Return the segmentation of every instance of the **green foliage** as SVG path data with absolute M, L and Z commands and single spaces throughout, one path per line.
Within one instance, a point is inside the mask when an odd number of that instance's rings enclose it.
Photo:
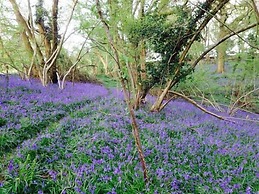
M 4 126 L 7 122 L 7 120 L 1 117 L 0 118 L 0 127 Z
M 197 23 L 204 15 L 204 13 L 198 10 L 196 12 L 193 17 L 189 9 L 185 6 L 173 6 L 169 11 L 162 13 L 153 12 L 147 14 L 143 17 L 135 22 L 129 29 L 129 39 L 134 45 L 138 45 L 139 41 L 145 41 L 147 47 L 149 51 L 160 54 L 161 60 L 154 62 L 148 62 L 146 65 L 146 69 L 147 79 L 141 84 L 152 86 L 156 84 L 164 84 L 168 78 L 175 80 L 177 82 L 183 81 L 188 74 L 192 73 L 190 66 L 187 62 L 179 61 L 179 58 L 181 53 L 197 30 Z M 196 40 L 198 41 L 201 37 L 197 35 Z M 206 9 L 209 9 L 208 5 L 204 5 Z
M 247 37 L 248 42 L 252 45 L 258 45 L 259 43 L 259 38 L 257 34 L 254 33 L 256 32 L 251 32 L 253 33 L 248 34 L 248 39 Z M 253 59 L 255 58 L 257 49 L 255 48 L 253 48 L 249 47 L 248 51 L 248 55 L 249 59 Z
M 18 70 L 22 72 L 24 67 L 29 68 L 27 67 L 28 65 L 26 64 L 30 64 L 30 59 L 27 54 L 25 49 L 21 45 L 20 38 L 17 34 L 17 26 L 11 26 L 8 24 L 4 25 L 0 28 L 5 30 L 0 33 L 3 42 L 3 46 L 0 46 L 0 61 L 1 59 L 0 71 L 3 71 L 4 74 L 6 71 L 5 65 L 2 65 L 3 64 L 7 64 L 9 69 L 9 73 L 13 73 L 13 72 L 17 73 L 17 69 Z M 11 30 L 8 28 L 12 28 Z
M 97 75 L 97 79 L 101 81 L 102 84 L 106 87 L 110 88 L 115 87 L 117 87 L 121 84 L 118 82 L 119 81 L 115 79 L 105 75 Z
M 14 144 L 14 139 L 13 134 L 12 134 L 2 131 L 0 135 L 0 155 L 2 155 L 8 151 L 9 151 L 11 147 L 13 147 L 15 143 Z
M 7 193 L 23 193 L 34 192 L 35 190 L 35 186 L 33 182 L 34 181 L 36 181 L 37 177 L 36 171 L 37 165 L 36 158 L 32 159 L 30 155 L 27 155 L 27 156 L 24 162 L 23 159 L 16 159 L 16 161 L 11 160 L 9 164 L 8 169 L 11 175 L 13 170 L 17 167 L 19 169 L 15 179 L 12 176 L 8 177 L 4 186 L 5 187 L 0 188 L 0 192 Z

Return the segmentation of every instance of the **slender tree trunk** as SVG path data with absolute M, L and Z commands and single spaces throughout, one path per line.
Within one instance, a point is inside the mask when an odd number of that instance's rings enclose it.
M 256 14 L 257 21 L 259 21 L 259 0 L 252 0 L 254 9 Z
M 141 80 L 145 80 L 146 78 L 146 53 L 145 42 L 142 41 L 140 44 L 141 49 L 140 58 L 141 75 Z
M 227 43 L 226 41 L 222 43 L 217 47 L 217 72 L 219 73 L 223 73 L 225 72 L 225 68 L 224 66 L 226 58 Z M 226 10 L 224 8 L 220 10 L 219 15 L 220 13 L 220 16 L 219 21 L 220 19 L 219 28 L 218 40 L 220 40 L 228 34 L 227 30 L 224 24 L 226 24 L 226 21 L 228 17 Z
M 139 133 L 139 131 L 135 115 L 132 105 L 130 101 L 130 98 L 127 91 L 125 81 L 122 76 L 122 68 L 121 66 L 119 54 L 114 43 L 114 41 L 110 32 L 110 29 L 104 17 L 102 12 L 101 7 L 99 0 L 96 0 L 96 5 L 99 17 L 103 25 L 104 29 L 106 32 L 108 39 L 113 51 L 114 51 L 114 55 L 118 70 L 119 70 L 119 76 L 123 90 L 124 95 L 127 105 L 129 109 L 130 116 L 132 123 L 132 132 L 135 139 L 136 146 L 139 154 L 140 161 L 142 166 L 144 179 L 147 184 L 148 180 L 148 177 L 146 164 L 140 138 Z
M 51 26 L 51 31 L 50 32 L 48 31 L 47 30 L 48 26 L 45 25 L 45 17 L 44 13 L 45 11 L 43 5 L 43 0 L 38 0 L 38 2 L 36 6 L 36 23 L 38 28 L 39 34 L 40 32 L 41 39 L 44 44 L 45 54 L 45 56 L 47 60 L 51 57 L 52 53 L 52 49 L 51 40 L 52 39 L 54 43 L 53 37 L 53 33 L 50 33 L 53 32 L 53 26 Z M 51 79 L 51 75 L 49 76 L 47 70 L 46 72 L 44 67 L 43 72 L 43 85 L 46 86 L 49 81 L 49 77 Z M 53 9 L 55 2 L 53 2 L 53 7 L 51 8 Z M 54 23 L 54 19 L 52 19 L 52 24 Z M 52 10 L 52 14 L 53 14 L 53 10 Z M 51 16 L 53 17 L 53 15 Z
M 222 43 L 217 49 L 217 73 L 224 73 L 225 71 L 225 66 L 224 66 L 226 58 L 226 43 Z
M 134 109 L 138 109 L 139 108 L 141 104 L 145 103 L 145 99 L 150 89 L 150 88 L 149 84 L 143 85 L 143 80 L 146 80 L 146 53 L 145 42 L 143 41 L 141 41 L 139 45 L 139 53 L 141 54 L 137 54 L 138 61 L 135 63 L 137 63 L 136 66 L 137 66 L 135 72 L 135 83 L 136 89 L 134 90 L 137 90 L 134 104 Z M 142 85 L 139 84 L 142 83 Z
M 58 21 L 57 23 L 58 15 L 58 6 L 59 0 L 53 0 L 52 13 L 52 46 L 51 53 L 54 53 L 56 50 L 58 46 Z M 54 61 L 50 69 L 50 78 L 52 81 L 52 83 L 56 84 L 58 83 L 57 72 L 57 58 L 53 58 Z
M 141 80 L 147 79 L 146 78 L 146 50 L 145 41 L 143 40 L 139 43 L 140 51 L 140 68 L 141 70 L 140 75 Z M 143 18 L 145 14 L 145 10 L 144 12 L 145 6 L 145 0 L 141 0 L 140 4 L 139 15 L 139 19 Z
M 138 109 L 139 108 L 141 104 L 145 103 L 145 99 L 150 89 L 151 88 L 147 85 L 140 85 L 140 83 L 143 83 L 143 80 L 146 80 L 146 49 L 145 42 L 143 39 L 141 42 L 139 42 L 137 51 L 135 59 L 136 58 L 138 60 L 135 60 L 136 64 L 135 75 L 134 73 L 136 95 L 135 96 L 134 109 Z M 145 13 L 145 4 L 146 0 L 140 0 L 139 3 L 138 19 L 140 19 L 144 17 Z
M 9 91 L 9 68 L 7 64 L 4 64 L 4 65 L 6 69 L 6 74 L 5 76 L 6 80 L 6 93 L 10 92 Z
M 108 69 L 108 61 L 106 56 L 106 60 L 98 51 L 96 52 L 95 52 L 99 58 L 103 65 L 105 75 L 108 75 L 109 74 Z
M 14 12 L 14 13 L 16 17 L 16 21 L 17 21 L 21 29 L 21 34 L 22 40 L 24 44 L 25 48 L 26 49 L 28 53 L 30 58 L 32 57 L 34 52 L 30 42 L 30 37 L 31 33 L 26 22 L 23 17 L 15 0 L 9 0 L 12 5 Z
M 65 40 L 66 33 L 67 33 L 69 25 L 72 19 L 75 8 L 78 2 L 78 0 L 74 0 L 73 3 L 72 11 L 71 12 L 67 23 L 65 27 L 65 30 L 59 42 L 59 44 L 55 50 L 53 48 L 53 52 L 50 57 L 44 65 L 43 70 L 43 76 L 45 76 L 45 78 L 43 84 L 45 86 L 47 85 L 46 78 L 48 72 L 53 65 L 56 61 L 60 53 Z M 58 84 L 58 76 L 56 72 L 56 74 L 57 82 Z M 55 5 L 58 6 L 58 4 Z

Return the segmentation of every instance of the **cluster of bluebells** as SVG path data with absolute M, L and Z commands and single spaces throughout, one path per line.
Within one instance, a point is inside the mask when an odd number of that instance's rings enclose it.
M 146 186 L 144 182 L 140 163 L 131 130 L 129 115 L 123 99 L 122 93 L 116 89 L 108 91 L 103 87 L 90 84 L 84 84 L 68 85 L 64 91 L 59 91 L 54 85 L 43 89 L 38 82 L 31 83 L 20 81 L 16 78 L 10 82 L 9 95 L 16 99 L 17 103 L 6 103 L 6 94 L 1 92 L 1 105 L 0 114 L 4 115 L 7 111 L 16 109 L 25 102 L 27 112 L 21 113 L 21 117 L 32 114 L 37 114 L 30 111 L 37 105 L 52 102 L 49 113 L 62 110 L 62 105 L 91 99 L 87 103 L 83 103 L 73 111 L 66 112 L 54 127 L 48 126 L 34 137 L 23 140 L 12 158 L 5 161 L 5 180 L 0 183 L 0 190 L 8 189 L 13 180 L 20 176 L 21 165 L 29 155 L 38 162 L 35 167 L 35 175 L 30 185 L 26 185 L 22 192 L 31 191 L 28 187 L 39 193 L 49 193 L 53 192 L 86 194 L 91 193 L 189 193 L 245 193 L 250 194 L 259 192 L 259 123 L 239 120 L 232 122 L 220 120 L 202 112 L 190 104 L 178 100 L 171 103 L 160 113 L 149 113 L 148 106 L 135 112 L 139 126 L 142 144 L 148 169 L 149 181 Z M 254 114 L 248 114 L 244 112 L 237 112 L 237 116 L 244 118 L 248 117 L 253 120 L 258 120 L 259 116 Z M 13 95 L 21 86 L 25 88 L 21 95 Z M 31 105 L 28 99 L 38 99 L 37 104 Z M 11 124 L 9 122 L 0 128 L 2 130 Z M 35 119 L 37 123 L 42 119 Z M 43 109 L 42 114 L 47 110 Z
M 67 83 L 67 86 L 65 90 L 58 89 L 57 85 L 51 85 L 48 87 L 42 87 L 41 83 L 37 80 L 24 81 L 14 76 L 10 77 L 7 86 L 5 76 L 0 76 L 0 127 L 2 138 L 5 140 L 1 142 L 0 153 L 1 155 L 7 149 L 11 149 L 19 144 L 23 141 L 34 136 L 39 132 L 40 132 L 52 122 L 57 121 L 65 116 L 70 112 L 77 108 L 79 108 L 84 104 L 94 99 L 108 94 L 108 91 L 104 88 L 98 85 L 78 83 L 74 88 L 72 83 Z

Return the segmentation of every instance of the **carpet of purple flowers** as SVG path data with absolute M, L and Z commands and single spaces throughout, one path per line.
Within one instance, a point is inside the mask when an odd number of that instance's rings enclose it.
M 239 120 L 235 122 L 222 121 L 202 112 L 190 104 L 179 100 L 172 102 L 160 113 L 150 113 L 147 107 L 136 111 L 141 137 L 149 174 L 149 181 L 146 186 L 143 180 L 142 172 L 134 142 L 128 113 L 121 92 L 115 89 L 107 89 L 98 85 L 77 83 L 77 84 L 68 83 L 63 91 L 52 85 L 44 88 L 37 80 L 23 81 L 16 77 L 11 77 L 7 88 L 5 76 L 0 76 L 0 193 L 31 193 L 40 194 L 55 193 L 68 194 L 77 193 L 81 194 L 88 193 L 124 193 L 132 194 L 143 193 L 175 193 L 179 194 L 190 193 L 245 193 L 250 194 L 259 193 L 259 127 L 258 122 L 250 122 Z M 237 117 L 258 121 L 259 115 L 243 112 L 237 112 Z

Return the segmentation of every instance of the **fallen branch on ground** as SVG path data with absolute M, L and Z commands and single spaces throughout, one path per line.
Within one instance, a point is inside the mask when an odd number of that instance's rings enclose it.
M 180 93 L 172 91 L 169 91 L 169 93 L 176 95 L 180 97 L 189 102 L 204 112 L 213 116 L 221 120 L 229 121 L 234 123 L 236 122 L 227 119 L 208 110 L 201 106 L 196 102 L 188 97 Z M 171 101 L 171 99 L 168 100 Z

